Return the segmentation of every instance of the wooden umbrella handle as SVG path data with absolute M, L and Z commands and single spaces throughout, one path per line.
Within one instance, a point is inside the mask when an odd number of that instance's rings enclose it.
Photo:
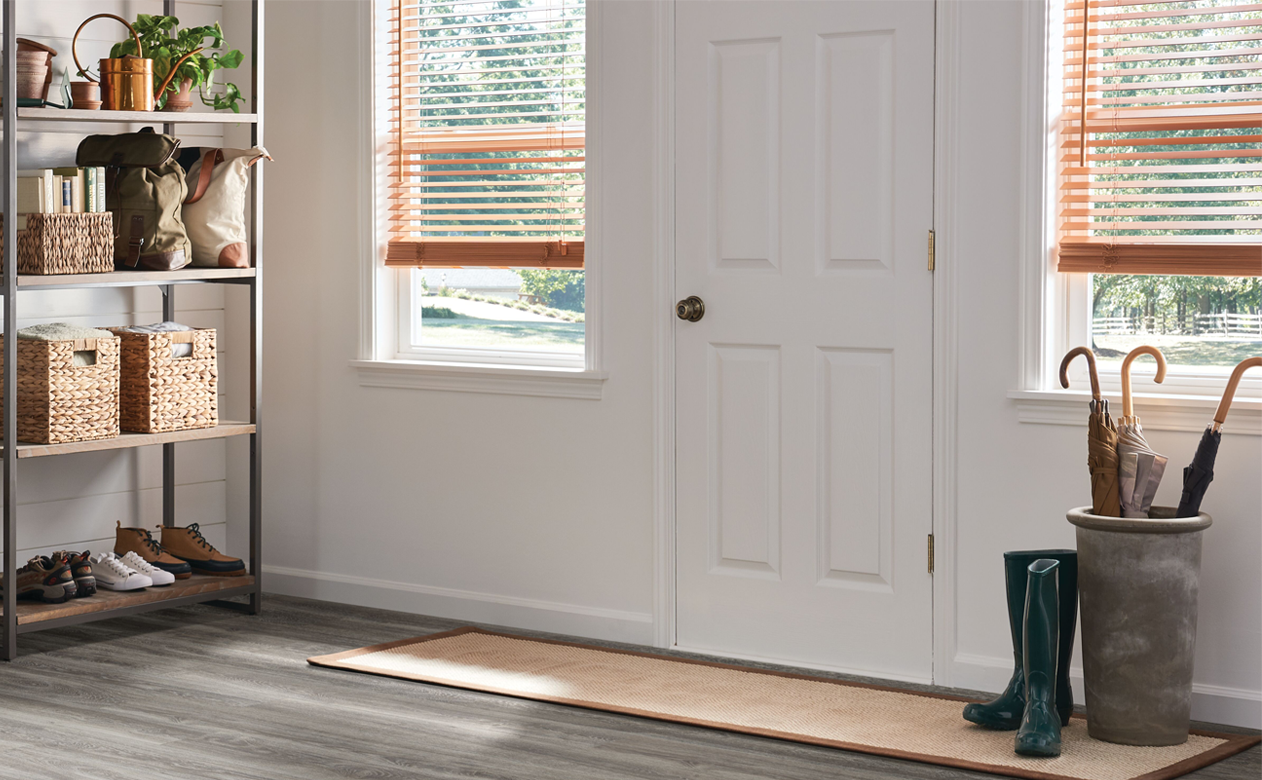
M 1087 360 L 1089 368 L 1089 374 L 1093 398 L 1096 402 L 1101 400 L 1101 395 L 1095 357 L 1089 348 L 1080 346 L 1069 351 L 1062 360 L 1059 371 L 1059 378 L 1062 387 L 1067 389 L 1070 385 L 1067 372 L 1068 366 L 1076 356 L 1083 355 Z
M 1236 366 L 1231 375 L 1214 417 L 1213 430 L 1218 431 L 1224 423 L 1226 416 L 1243 373 L 1250 368 L 1262 367 L 1262 357 L 1251 357 L 1242 361 Z
M 1134 418 L 1130 379 L 1130 366 L 1134 359 L 1144 354 L 1152 355 L 1157 360 L 1157 370 L 1155 378 L 1155 383 L 1163 383 L 1166 372 L 1166 362 L 1163 354 L 1155 347 L 1147 345 L 1142 345 L 1130 351 L 1124 359 L 1121 368 L 1121 381 L 1124 418 Z

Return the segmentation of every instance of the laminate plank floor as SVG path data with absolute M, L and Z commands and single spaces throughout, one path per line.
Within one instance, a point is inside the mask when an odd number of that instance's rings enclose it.
M 309 666 L 306 657 L 459 627 L 463 622 L 270 595 L 258 617 L 203 604 L 22 636 L 19 659 L 0 666 L 0 780 L 41 777 L 112 779 L 189 778 L 236 780 L 322 780 L 334 778 L 479 778 L 485 780 L 643 780 L 695 778 L 709 780 L 837 780 L 961 780 L 989 775 L 612 714 Z M 1187 776 L 1196 780 L 1255 780 L 1262 775 L 1262 748 L 1257 747 Z

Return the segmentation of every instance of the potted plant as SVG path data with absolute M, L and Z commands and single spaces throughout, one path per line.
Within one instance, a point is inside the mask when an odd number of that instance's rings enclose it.
M 179 29 L 179 19 L 174 16 L 138 14 L 134 25 L 142 50 L 136 53 L 136 42 L 131 38 L 113 45 L 110 58 L 119 58 L 129 54 L 154 59 L 154 79 L 160 83 L 167 78 L 172 64 L 192 53 L 179 67 L 160 100 L 158 108 L 173 111 L 186 111 L 192 106 L 191 89 L 196 87 L 204 104 L 218 110 L 226 108 L 239 113 L 238 101 L 243 98 L 236 84 L 224 82 L 222 92 L 215 92 L 214 74 L 216 70 L 237 68 L 244 59 L 241 51 L 227 48 L 219 22 L 209 26 Z

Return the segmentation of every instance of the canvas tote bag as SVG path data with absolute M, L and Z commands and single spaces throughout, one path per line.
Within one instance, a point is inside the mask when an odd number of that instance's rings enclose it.
M 188 175 L 190 193 L 183 206 L 183 216 L 192 247 L 192 261 L 197 267 L 245 268 L 250 266 L 250 255 L 245 220 L 246 197 L 249 180 L 248 169 L 261 159 L 271 159 L 264 147 L 247 149 L 204 148 L 199 159 L 190 167 Z

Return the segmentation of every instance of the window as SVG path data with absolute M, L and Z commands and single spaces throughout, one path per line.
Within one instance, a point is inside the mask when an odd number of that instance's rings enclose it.
M 1262 350 L 1262 7 L 1252 0 L 1185 0 L 1147 4 L 1130 0 L 1066 0 L 1063 9 L 1063 71 L 1052 70 L 1060 96 L 1060 135 L 1057 145 L 1056 267 L 1060 272 L 1092 274 L 1087 284 L 1073 283 L 1067 287 L 1088 298 L 1082 305 L 1089 314 L 1088 337 L 1101 360 L 1119 360 L 1140 342 L 1161 347 L 1172 367 L 1183 366 L 1184 373 L 1217 373 Z
M 583 0 L 398 0 L 391 22 L 390 127 L 387 266 L 401 269 L 399 357 L 566 366 L 584 366 L 586 333 L 585 256 L 585 8 Z

